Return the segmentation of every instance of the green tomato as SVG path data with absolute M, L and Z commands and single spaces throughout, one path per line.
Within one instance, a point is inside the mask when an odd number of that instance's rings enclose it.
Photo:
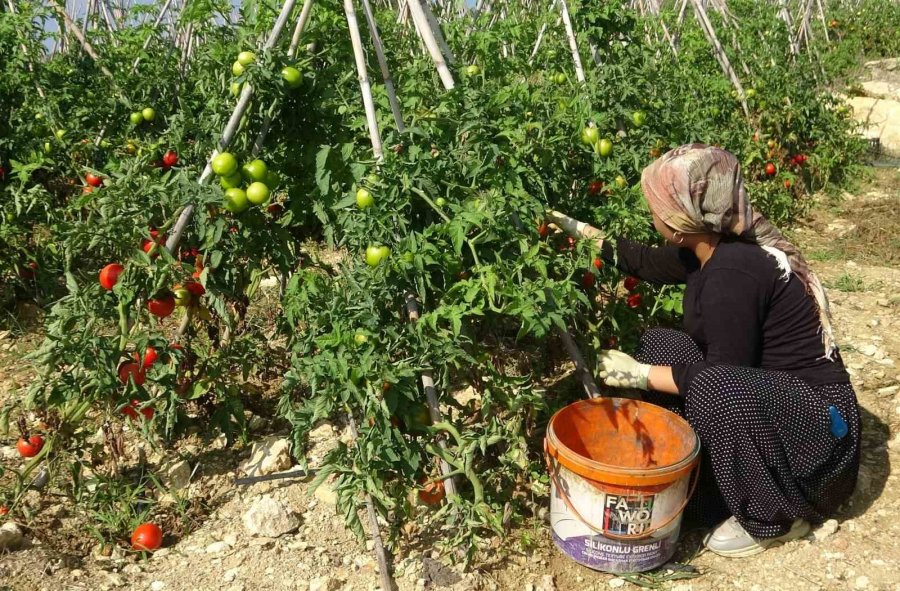
M 239 53 L 237 59 L 237 63 L 239 63 L 243 66 L 247 66 L 254 62 L 257 56 L 252 52 L 248 51 L 243 51 Z
M 143 122 L 144 120 L 142 112 L 138 111 L 132 112 L 129 116 L 129 120 L 133 125 L 137 125 Z
M 435 204 L 440 208 L 443 208 L 446 204 L 446 200 L 442 197 L 440 197 L 435 200 Z
M 266 202 L 270 195 L 270 190 L 263 182 L 254 182 L 246 189 L 246 196 L 249 202 L 255 205 L 260 205 Z
M 185 288 L 178 288 L 173 291 L 174 300 L 177 306 L 185 307 L 191 304 L 191 295 L 190 291 Z
M 583 144 L 592 146 L 596 144 L 599 140 L 599 130 L 594 127 L 584 127 L 581 134 L 581 140 Z
M 746 98 L 751 99 L 755 97 L 757 93 L 755 89 L 751 88 L 746 91 L 745 96 L 746 94 Z
M 604 138 L 599 141 L 598 146 L 598 154 L 602 157 L 607 157 L 611 154 L 613 149 L 613 144 L 608 138 Z
M 249 182 L 257 181 L 260 182 L 264 181 L 268 173 L 268 167 L 262 160 L 258 159 L 244 164 L 241 168 L 241 172 L 244 177 Z
M 365 259 L 367 264 L 371 267 L 377 267 L 390 253 L 390 249 L 385 246 L 379 246 L 374 245 L 367 247 L 365 253 Z
M 237 188 L 241 186 L 243 179 L 240 173 L 236 172 L 233 175 L 220 177 L 220 184 L 223 189 Z
M 564 84 L 567 80 L 567 75 L 564 73 L 559 73 L 554 76 L 554 81 L 558 84 Z
M 365 344 L 368 340 L 368 336 L 362 333 L 356 333 L 354 336 L 354 341 L 356 345 L 361 346 Z
M 155 109 L 148 107 L 143 109 L 141 113 L 142 117 L 145 121 L 152 122 L 155 118 Z
M 44 153 L 48 154 L 52 152 L 52 146 L 50 142 L 45 142 L 43 147 Z
M 365 209 L 374 206 L 374 198 L 371 193 L 365 188 L 360 188 L 356 193 L 356 203 L 359 209 Z
M 241 84 L 237 82 L 232 82 L 230 86 L 230 91 L 233 96 L 238 97 L 241 92 Z
M 465 71 L 468 76 L 475 76 L 479 75 L 481 71 L 478 65 L 473 64 L 466 67 Z
M 230 152 L 223 152 L 214 157 L 211 164 L 212 169 L 218 176 L 232 176 L 238 169 L 238 163 L 235 157 Z
M 225 209 L 233 213 L 240 213 L 247 210 L 249 208 L 250 204 L 245 191 L 239 188 L 230 188 L 225 193 L 225 201 L 226 199 Z
M 56 138 L 62 141 L 67 132 L 64 129 L 60 129 L 55 132 Z
M 6 216 L 6 220 L 8 223 L 12 223 L 16 220 L 16 216 L 14 212 L 7 212 L 5 218 Z
M 621 189 L 626 187 L 627 183 L 626 179 L 622 176 L 620 175 L 615 178 L 615 183 L 616 187 Z
M 245 70 L 244 65 L 237 61 L 232 65 L 232 74 L 236 77 L 241 76 Z
M 632 120 L 635 126 L 639 127 L 643 126 L 646 122 L 647 116 L 644 111 L 635 111 L 632 116 Z
M 294 89 L 299 87 L 302 83 L 302 74 L 297 68 L 286 66 L 281 71 L 282 77 L 289 88 Z

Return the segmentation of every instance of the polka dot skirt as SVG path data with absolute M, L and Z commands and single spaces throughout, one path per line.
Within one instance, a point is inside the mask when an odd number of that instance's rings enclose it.
M 696 493 L 686 509 L 686 520 L 710 527 L 733 514 L 747 532 L 758 538 L 777 537 L 787 532 L 794 520 L 802 518 L 814 523 L 821 522 L 849 497 L 855 487 L 859 463 L 860 422 L 856 397 L 851 384 L 841 383 L 813 387 L 791 374 L 754 368 L 721 365 L 708 368 L 697 375 L 684 397 L 648 392 L 643 399 L 665 407 L 686 418 L 700 438 L 703 449 L 700 480 Z M 668 366 L 703 361 L 702 353 L 690 336 L 677 330 L 651 329 L 643 335 L 634 358 L 643 363 Z M 834 405 L 850 428 L 842 439 L 832 434 L 829 408 Z

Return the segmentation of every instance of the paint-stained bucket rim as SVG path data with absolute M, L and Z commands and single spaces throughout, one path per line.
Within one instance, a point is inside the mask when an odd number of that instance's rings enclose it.
M 618 398 L 596 398 L 576 402 L 557 411 L 549 421 L 546 438 L 546 453 L 564 467 L 578 475 L 592 481 L 627 487 L 648 487 L 674 483 L 690 473 L 699 462 L 700 440 L 687 422 L 676 414 L 652 403 Z M 629 411 L 635 417 L 654 418 L 654 428 L 663 425 L 671 430 L 670 434 L 654 433 L 652 437 L 665 441 L 675 437 L 684 450 L 682 457 L 676 461 L 652 467 L 629 467 L 600 462 L 585 456 L 570 448 L 558 433 L 558 426 L 579 413 L 586 415 L 599 412 L 618 414 L 625 420 Z

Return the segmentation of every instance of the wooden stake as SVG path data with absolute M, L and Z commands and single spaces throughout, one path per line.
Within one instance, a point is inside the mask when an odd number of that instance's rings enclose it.
M 449 90 L 455 88 L 455 82 L 448 68 L 443 55 L 438 45 L 432 30 L 425 15 L 419 0 L 408 0 L 407 4 L 421 39 L 425 45 L 435 64 L 437 70 L 445 89 Z
M 566 0 L 559 0 L 561 13 L 573 60 L 576 72 L 576 76 L 579 82 L 584 83 L 586 79 L 580 56 L 576 38 L 569 15 Z
M 746 117 L 750 118 L 749 108 L 746 101 L 746 96 L 742 85 L 718 39 L 706 12 L 700 0 L 691 0 L 695 10 L 695 13 L 708 40 L 713 48 L 714 54 L 717 58 L 724 72 L 730 79 L 738 94 L 738 97 Z
M 396 125 L 399 132 L 403 133 L 406 129 L 403 120 L 394 85 L 385 55 L 383 43 L 379 33 L 377 25 L 369 0 L 362 0 L 362 6 L 378 61 L 389 102 Z
M 437 423 L 443 420 L 433 379 L 433 373 L 429 370 L 424 370 L 420 377 L 422 385 L 432 422 Z M 443 482 L 447 496 L 451 497 L 457 494 L 455 479 L 448 476 L 455 470 L 441 458 L 440 465 L 441 472 L 445 478 Z M 416 324 L 420 317 L 419 311 L 415 295 L 409 292 L 406 296 L 406 305 L 409 321 Z M 446 439 L 442 436 L 438 438 L 438 445 L 443 449 L 447 449 Z
M 455 59 L 445 39 L 440 25 L 436 19 L 432 11 L 428 0 L 424 0 L 420 5 L 427 20 L 430 28 L 448 64 L 453 66 Z
M 344 0 L 344 9 L 350 35 L 366 115 L 367 125 L 374 155 L 379 162 L 383 159 L 383 153 L 382 142 L 378 126 L 367 70 L 365 56 L 363 49 L 355 11 L 351 0 Z

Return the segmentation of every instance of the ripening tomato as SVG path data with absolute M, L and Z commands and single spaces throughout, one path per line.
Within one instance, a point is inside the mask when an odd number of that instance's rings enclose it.
M 94 189 L 94 187 L 89 185 L 85 185 L 82 189 L 82 194 L 89 194 L 93 193 Z
M 588 184 L 588 191 L 589 195 L 594 196 L 599 195 L 603 190 L 605 184 L 601 181 L 594 181 Z
M 85 180 L 87 184 L 93 187 L 101 187 L 103 180 L 101 177 L 90 172 L 85 175 Z
M 583 289 L 589 289 L 593 287 L 595 283 L 596 279 L 594 274 L 590 271 L 585 271 L 581 278 L 581 285 Z
M 193 297 L 198 298 L 204 296 L 206 292 L 205 288 L 200 282 L 190 281 L 185 284 L 185 288 Z
M 123 364 L 119 367 L 118 374 L 121 384 L 127 384 L 131 378 L 138 387 L 144 384 L 146 380 L 146 373 L 137 362 L 128 362 Z
M 418 498 L 424 505 L 433 506 L 440 504 L 445 498 L 445 487 L 443 481 L 434 481 L 426 484 L 423 488 L 418 491 Z
M 639 293 L 634 293 L 629 295 L 626 300 L 627 306 L 633 309 L 640 307 L 642 300 L 642 295 Z
M 124 267 L 117 263 L 112 263 L 105 266 L 99 273 L 99 284 L 107 291 L 112 290 L 116 284 L 119 276 L 124 269 Z
M 159 548 L 162 544 L 163 532 L 156 524 L 150 523 L 145 523 L 138 526 L 133 532 L 131 538 L 132 549 L 139 551 L 153 551 Z
M 598 271 L 602 270 L 603 266 L 603 262 L 601 258 L 597 257 L 592 262 L 593 265 L 596 269 Z
M 36 456 L 41 450 L 43 448 L 44 442 L 43 438 L 39 435 L 33 435 L 27 439 L 23 438 L 19 438 L 17 442 L 17 450 L 22 457 L 29 458 Z
M 785 179 L 783 183 L 785 189 L 789 189 L 792 187 L 792 183 L 790 179 Z
M 766 175 L 770 176 L 774 176 L 777 172 L 777 169 L 774 163 L 770 162 L 768 162 L 765 167 L 765 171 Z
M 548 224 L 546 222 L 542 223 L 538 226 L 538 232 L 540 237 L 542 238 L 546 238 L 549 233 L 549 228 Z
M 170 293 L 158 295 L 158 297 L 149 300 L 147 306 L 150 313 L 160 318 L 164 318 L 172 314 L 175 308 L 175 297 Z
M 630 276 L 624 280 L 623 284 L 626 290 L 630 292 L 634 291 L 640 283 L 640 279 L 636 277 Z
M 192 301 L 192 295 L 190 291 L 180 285 L 175 285 L 173 289 L 173 293 L 174 301 L 176 306 L 185 307 L 191 305 Z
M 619 339 L 615 336 L 610 336 L 605 342 L 605 349 L 614 349 L 618 348 L 619 344 Z
M 173 150 L 169 150 L 164 153 L 162 159 L 162 163 L 165 168 L 169 168 L 176 165 L 178 162 L 178 157 L 177 153 Z
M 5 516 L 9 514 L 9 509 L 8 507 L 4 505 L 5 506 L 0 506 L 0 516 Z

